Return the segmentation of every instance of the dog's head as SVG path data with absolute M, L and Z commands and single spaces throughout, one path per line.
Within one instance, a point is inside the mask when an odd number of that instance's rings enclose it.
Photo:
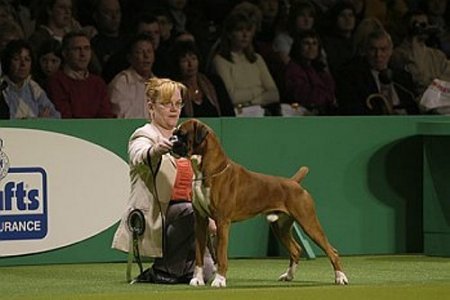
M 206 138 L 210 131 L 209 127 L 200 121 L 196 119 L 190 119 L 180 124 L 176 130 L 174 131 L 172 153 L 176 156 L 185 157 L 189 157 L 195 154 L 203 155 L 203 148 Z

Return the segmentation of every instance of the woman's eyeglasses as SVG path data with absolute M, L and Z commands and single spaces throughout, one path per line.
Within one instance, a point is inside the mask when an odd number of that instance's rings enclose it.
M 160 105 L 166 109 L 169 109 L 173 107 L 173 108 L 177 109 L 181 109 L 185 104 L 181 101 L 176 101 L 178 102 L 155 102 Z

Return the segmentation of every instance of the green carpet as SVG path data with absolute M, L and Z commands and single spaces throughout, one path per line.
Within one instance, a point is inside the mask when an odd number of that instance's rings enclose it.
M 394 256 L 351 256 L 342 258 L 344 269 L 350 282 L 349 286 L 337 286 L 333 285 L 334 277 L 331 266 L 326 258 L 322 257 L 312 260 L 302 260 L 298 269 L 296 277 L 293 282 L 278 282 L 277 278 L 287 267 L 288 259 L 236 259 L 230 260 L 227 284 L 228 288 L 220 289 L 212 288 L 208 286 L 195 288 L 187 285 L 164 285 L 144 284 L 130 285 L 125 282 L 126 263 L 96 264 L 78 264 L 10 267 L 0 267 L 0 299 L 111 299 L 178 299 L 182 300 L 225 299 L 231 300 L 242 299 L 264 300 L 291 299 L 313 300 L 318 299 L 396 299 L 400 300 L 405 299 L 450 299 L 450 258 L 441 258 L 416 255 L 396 255 Z M 133 271 L 138 272 L 135 265 Z

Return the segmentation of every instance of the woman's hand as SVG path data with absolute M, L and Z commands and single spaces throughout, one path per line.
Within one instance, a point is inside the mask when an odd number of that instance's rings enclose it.
M 152 146 L 151 150 L 151 154 L 155 155 L 159 155 L 161 156 L 164 154 L 168 153 L 171 149 L 173 145 L 173 144 L 169 139 L 163 138 L 161 138 L 157 143 Z

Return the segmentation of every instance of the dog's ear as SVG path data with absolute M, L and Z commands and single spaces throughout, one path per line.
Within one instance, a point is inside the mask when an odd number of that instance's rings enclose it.
M 209 132 L 208 128 L 203 124 L 198 122 L 195 123 L 194 124 L 194 133 L 195 131 L 194 144 L 195 146 L 200 145 L 204 140 Z

